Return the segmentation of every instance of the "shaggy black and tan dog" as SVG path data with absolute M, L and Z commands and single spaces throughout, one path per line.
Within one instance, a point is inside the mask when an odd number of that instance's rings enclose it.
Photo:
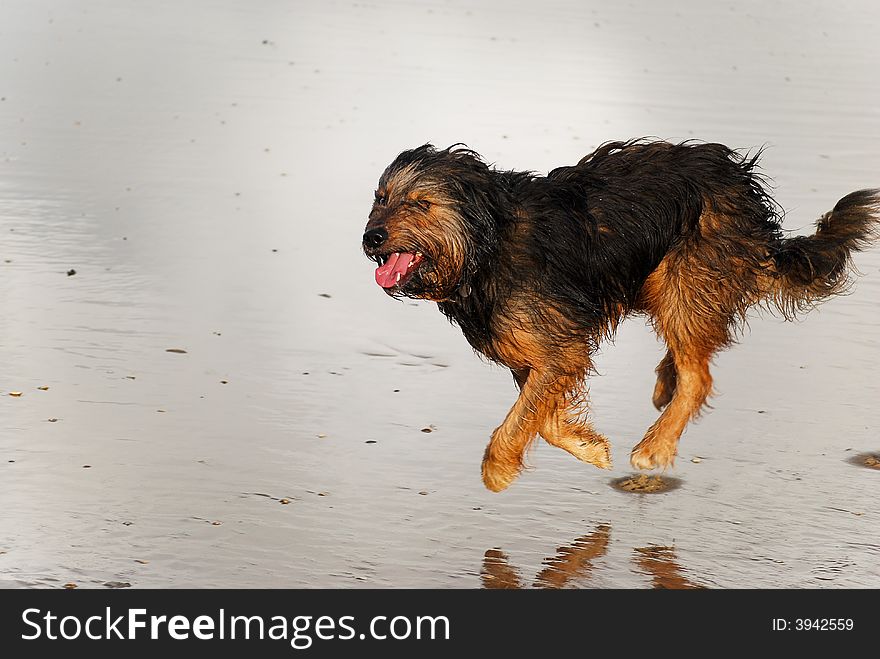
M 471 149 L 452 147 L 441 151 L 428 144 L 400 154 L 381 176 L 362 242 L 366 255 L 378 263 L 374 279 L 389 295 L 436 300 L 441 311 L 460 327 L 472 346 L 488 358 L 510 368 L 520 389 L 519 398 L 489 441 L 482 464 L 483 481 L 490 490 L 502 491 L 521 473 L 524 452 L 536 435 L 597 467 L 610 468 L 609 442 L 588 423 L 585 379 L 594 367 L 590 356 L 628 314 L 645 313 L 669 349 L 658 367 L 653 403 L 662 413 L 630 455 L 633 467 L 647 469 L 672 465 L 679 438 L 688 422 L 699 413 L 713 387 L 708 365 L 715 352 L 731 344 L 749 306 L 764 304 L 790 317 L 848 286 L 851 252 L 864 247 L 877 232 L 880 215 L 880 189 L 849 193 L 819 221 L 815 235 L 785 238 L 777 209 L 755 169 L 757 157 L 746 157 L 719 144 L 641 141 L 606 143 L 574 166 L 557 168 L 546 175 L 492 169 Z

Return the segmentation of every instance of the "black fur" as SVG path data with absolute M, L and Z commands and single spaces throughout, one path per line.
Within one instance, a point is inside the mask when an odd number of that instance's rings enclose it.
M 461 327 L 471 345 L 494 360 L 495 325 L 512 296 L 534 299 L 530 312 L 536 326 L 546 326 L 552 314 L 563 313 L 571 322 L 550 338 L 563 347 L 576 340 L 592 350 L 619 318 L 637 308 L 645 280 L 670 253 L 684 261 L 702 238 L 701 218 L 707 210 L 724 216 L 726 222 L 714 228 L 712 247 L 701 255 L 702 263 L 722 279 L 730 275 L 734 261 L 746 281 L 735 284 L 742 289 L 741 311 L 765 296 L 787 316 L 827 295 L 839 291 L 845 281 L 850 251 L 863 248 L 876 230 L 877 191 L 866 190 L 846 196 L 820 223 L 816 236 L 786 238 L 780 224 L 780 211 L 766 190 L 764 180 L 755 170 L 759 155 L 745 156 L 720 144 L 637 140 L 607 143 L 573 166 L 556 168 L 547 175 L 492 169 L 473 151 L 455 146 L 440 151 L 429 144 L 400 154 L 381 177 L 380 189 L 406 168 L 415 168 L 418 184 L 440 189 L 466 223 L 466 266 L 460 278 L 439 299 L 439 309 Z M 768 277 L 781 280 L 774 290 L 762 290 L 762 281 Z M 403 295 L 427 296 L 416 281 Z

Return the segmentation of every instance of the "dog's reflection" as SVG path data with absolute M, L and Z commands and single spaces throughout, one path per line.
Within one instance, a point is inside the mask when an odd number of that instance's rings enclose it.
M 578 538 L 568 545 L 558 548 L 555 556 L 546 558 L 543 562 L 546 567 L 539 572 L 531 586 L 535 588 L 553 589 L 564 588 L 574 581 L 589 579 L 594 569 L 594 561 L 606 555 L 610 539 L 611 526 L 602 523 L 590 534 Z M 651 577 L 653 587 L 660 589 L 689 589 L 704 588 L 684 575 L 676 557 L 674 547 L 650 545 L 634 549 L 633 562 L 639 571 Z M 489 589 L 514 589 L 530 587 L 521 578 L 518 571 L 510 566 L 508 556 L 498 549 L 489 549 L 485 553 L 480 574 L 483 587 Z
M 700 589 L 706 586 L 694 583 L 682 573 L 682 567 L 678 564 L 674 547 L 649 545 L 648 547 L 634 548 L 635 554 L 633 561 L 640 570 L 652 578 L 652 584 L 655 589 Z
M 610 538 L 610 525 L 600 525 L 593 533 L 576 539 L 570 545 L 559 548 L 555 556 L 545 559 L 546 566 L 537 576 L 533 584 L 534 588 L 561 588 L 574 578 L 587 578 L 593 570 L 593 560 L 605 555 Z M 491 549 L 485 552 L 481 574 L 483 588 L 502 589 L 511 589 L 528 587 L 522 583 L 517 571 L 510 566 L 506 555 L 498 549 Z

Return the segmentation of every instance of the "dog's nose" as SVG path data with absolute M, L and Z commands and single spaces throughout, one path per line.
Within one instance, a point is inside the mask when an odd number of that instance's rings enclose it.
M 388 238 L 388 234 L 386 230 L 382 228 L 374 228 L 364 233 L 363 238 L 363 244 L 367 247 L 375 249 L 381 246 Z

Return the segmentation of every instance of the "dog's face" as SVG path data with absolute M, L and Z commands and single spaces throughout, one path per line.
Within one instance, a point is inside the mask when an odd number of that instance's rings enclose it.
M 380 179 L 363 238 L 363 248 L 366 255 L 378 264 L 375 274 L 376 281 L 389 295 L 443 301 L 453 295 L 465 276 L 475 237 L 475 229 L 467 214 L 474 201 L 467 193 L 468 180 L 474 177 L 474 171 L 489 170 L 472 152 L 462 149 L 437 151 L 429 144 L 400 154 L 385 171 Z

